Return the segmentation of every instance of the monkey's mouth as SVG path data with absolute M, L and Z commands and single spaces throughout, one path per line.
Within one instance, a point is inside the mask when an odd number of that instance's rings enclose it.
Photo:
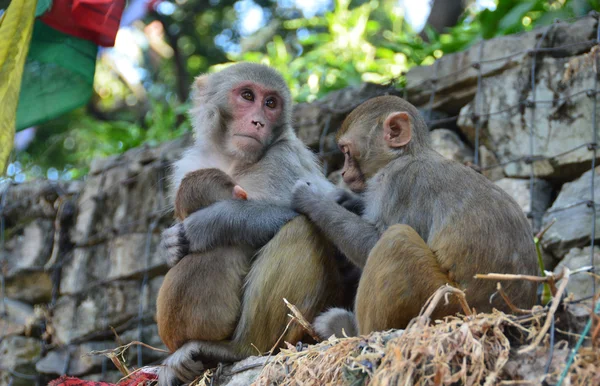
M 234 136 L 244 137 L 245 138 L 249 138 L 254 140 L 260 144 L 262 145 L 262 141 L 258 138 L 255 136 L 248 135 L 244 134 L 234 134 Z

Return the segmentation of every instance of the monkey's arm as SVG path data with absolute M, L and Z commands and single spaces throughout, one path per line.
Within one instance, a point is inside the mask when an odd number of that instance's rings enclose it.
M 379 239 L 380 235 L 376 227 L 356 214 L 349 211 L 332 200 L 327 199 L 303 182 L 298 182 L 294 189 L 292 205 L 295 210 L 308 216 L 313 223 L 321 230 L 328 239 L 332 241 L 341 252 L 356 265 L 362 269 L 371 250 Z
M 174 264 L 190 252 L 204 252 L 218 247 L 243 245 L 258 248 L 264 245 L 289 221 L 299 214 L 288 207 L 278 205 L 271 203 L 256 201 L 228 200 L 218 202 L 208 207 L 193 213 L 182 222 L 164 231 L 162 237 L 162 245 L 170 265 Z

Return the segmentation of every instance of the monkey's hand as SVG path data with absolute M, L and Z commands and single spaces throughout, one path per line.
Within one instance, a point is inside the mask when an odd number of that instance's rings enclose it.
M 314 201 L 320 201 L 325 199 L 325 195 L 319 191 L 315 184 L 311 184 L 310 182 L 302 180 L 298 180 L 293 188 L 292 201 L 292 208 L 300 213 L 307 214 L 314 206 Z
M 175 265 L 184 257 L 189 253 L 189 240 L 187 239 L 183 223 L 178 223 L 162 232 L 161 242 L 159 247 L 169 266 L 172 267 Z
M 327 198 L 334 201 L 349 211 L 356 214 L 360 216 L 364 213 L 365 206 L 364 201 L 361 196 L 355 193 L 350 192 L 344 189 L 338 188 L 327 194 Z

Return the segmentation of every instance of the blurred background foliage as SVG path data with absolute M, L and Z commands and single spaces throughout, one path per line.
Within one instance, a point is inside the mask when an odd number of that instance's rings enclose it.
M 592 10 L 600 10 L 600 0 L 440 0 L 416 2 L 405 0 L 169 0 L 157 2 L 143 18 L 120 30 L 114 48 L 101 50 L 97 62 L 93 97 L 88 105 L 47 123 L 17 133 L 13 158 L 8 170 L 8 176 L 19 182 L 29 178 L 69 179 L 83 177 L 92 158 L 123 152 L 142 143 L 156 144 L 179 136 L 191 128 L 186 116 L 189 87 L 195 75 L 216 70 L 227 63 L 245 60 L 269 64 L 283 73 L 297 102 L 310 102 L 332 91 L 362 82 L 393 83 L 400 88 L 405 84 L 403 74 L 412 66 L 429 64 L 446 54 L 462 50 L 482 39 L 529 30 L 537 26 L 584 15 Z M 9 1 L 0 0 L 0 9 L 5 8 Z

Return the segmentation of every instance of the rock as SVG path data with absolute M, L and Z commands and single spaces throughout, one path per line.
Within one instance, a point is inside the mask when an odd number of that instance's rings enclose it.
M 445 111 L 454 116 L 461 108 L 474 98 L 477 88 L 478 70 L 472 65 L 480 61 L 480 43 L 465 51 L 444 56 L 430 66 L 413 67 L 406 75 L 406 89 L 410 102 L 418 106 L 427 104 L 434 86 L 430 81 L 437 75 L 437 80 L 435 84 L 435 96 L 433 108 Z M 492 74 L 501 72 L 519 65 L 527 55 L 526 51 L 535 45 L 537 40 L 536 33 L 531 32 L 517 36 L 505 36 L 483 42 L 481 58 L 486 60 L 503 57 L 507 59 L 485 63 L 481 68 L 482 76 L 486 77 Z
M 590 170 L 574 181 L 563 185 L 561 191 L 551 207 L 543 217 L 544 227 L 555 218 L 556 222 L 546 233 L 542 241 L 543 248 L 551 253 L 555 258 L 560 259 L 571 249 L 577 247 L 582 247 L 589 244 L 591 235 L 592 227 L 593 212 L 592 208 L 587 206 L 587 201 L 591 199 L 590 194 L 590 180 L 592 171 Z M 594 194 L 597 202 L 600 198 L 600 183 L 596 183 Z M 596 219 L 596 229 L 600 229 L 600 214 Z M 600 171 L 600 167 L 596 167 L 595 172 L 596 179 Z
M 547 375 L 545 370 L 550 354 L 548 348 L 543 346 L 539 346 L 534 351 L 521 354 L 515 353 L 511 353 L 510 358 L 502 369 L 502 379 L 508 379 L 515 382 L 522 381 L 528 381 L 527 384 L 543 384 Z M 565 346 L 556 346 L 552 355 L 549 374 L 560 373 L 570 352 L 569 348 Z
M 233 374 L 230 376 L 225 375 L 221 381 L 221 384 L 225 386 L 243 386 L 251 384 L 258 376 L 262 370 L 263 366 L 268 358 L 263 356 L 264 357 L 250 357 L 234 364 L 229 368 L 226 374 Z
M 596 38 L 597 22 L 597 18 L 593 16 L 589 16 L 579 19 L 572 23 L 566 23 L 562 21 L 554 24 L 547 37 L 548 47 L 561 47 L 561 49 L 549 52 L 549 56 L 560 57 L 577 55 L 589 51 L 596 43 L 592 40 Z
M 129 167 L 133 169 L 138 169 L 143 166 L 161 160 L 169 164 L 180 157 L 182 152 L 192 141 L 192 133 L 186 133 L 180 137 L 171 141 L 166 142 L 154 147 L 145 144 L 139 147 L 131 149 L 122 154 L 95 159 L 91 162 L 89 175 L 98 175 L 106 173 L 109 169 L 124 167 Z
M 93 282 L 120 279 L 141 278 L 147 268 L 151 276 L 166 273 L 168 268 L 164 259 L 157 247 L 160 241 L 160 234 L 130 233 L 113 238 L 109 242 L 85 248 L 76 248 L 70 263 L 63 268 L 60 289 L 62 294 L 73 294 L 83 290 L 88 284 Z
M 456 133 L 450 130 L 442 128 L 443 129 L 436 129 L 430 132 L 430 140 L 432 145 L 435 150 L 444 156 L 444 157 L 464 164 L 468 162 L 473 162 L 473 150 L 468 147 L 460 138 Z
M 63 347 L 52 350 L 44 357 L 37 362 L 36 369 L 39 373 L 57 375 L 66 374 L 79 377 L 101 369 L 103 360 L 109 360 L 103 356 L 91 355 L 86 355 L 92 351 L 97 351 L 111 349 L 116 347 L 115 342 L 89 342 L 75 347 L 71 346 Z
M 596 290 L 600 289 L 600 280 L 598 277 L 594 278 L 590 273 L 582 272 L 570 276 L 567 286 L 567 291 L 574 295 L 575 300 L 594 295 L 593 286 L 594 279 L 596 283 Z M 572 248 L 557 266 L 554 271 L 555 275 L 563 271 L 563 267 L 567 267 L 572 271 L 585 267 L 591 266 L 591 248 L 588 246 L 582 249 L 578 248 Z M 593 265 L 597 267 L 600 266 L 600 247 L 594 245 L 594 261 Z
M 40 357 L 42 348 L 41 343 L 38 339 L 22 337 L 23 336 L 9 336 L 0 341 L 0 385 L 9 385 L 12 377 L 12 385 L 25 386 L 31 385 L 35 383 L 35 379 L 26 379 L 16 376 L 13 377 L 7 370 L 15 371 L 28 377 L 35 376 L 35 363 Z
M 437 78 L 435 85 L 435 99 L 432 108 L 444 111 L 452 115 L 457 114 L 463 106 L 473 100 L 477 90 L 477 80 L 479 72 L 476 65 L 481 58 L 486 61 L 481 65 L 481 74 L 484 79 L 502 73 L 527 61 L 528 51 L 534 48 L 544 33 L 550 28 L 545 39 L 541 44 L 542 48 L 560 47 L 568 44 L 585 42 L 585 44 L 579 44 L 550 52 L 549 56 L 560 57 L 579 54 L 589 51 L 594 44 L 592 40 L 596 33 L 596 20 L 593 16 L 589 16 L 572 23 L 561 23 L 546 27 L 537 28 L 532 31 L 522 34 L 500 37 L 483 42 L 483 48 L 480 55 L 480 45 L 477 44 L 464 51 L 443 56 L 430 66 L 413 67 L 406 75 L 406 91 L 409 101 L 417 106 L 424 106 L 428 104 L 431 93 L 434 89 L 431 79 Z
M 0 308 L 0 332 L 0 341 L 4 336 L 15 335 L 20 335 L 25 334 L 27 323 L 34 318 L 34 310 L 32 306 L 12 299 L 4 298 L 3 303 L 5 306 L 5 314 L 2 315 L 3 311 L 1 305 Z
M 56 209 L 54 203 L 60 195 L 67 196 L 71 196 L 78 193 L 83 187 L 83 181 L 63 181 L 36 180 L 18 184 L 11 184 L 6 191 L 6 206 L 1 213 L 5 219 L 7 228 L 11 228 L 25 219 L 36 218 L 43 218 L 53 220 L 56 216 Z
M 22 270 L 7 277 L 5 285 L 5 295 L 11 298 L 31 304 L 44 303 L 48 303 L 51 298 L 53 286 L 50 273 L 39 269 L 34 270 Z
M 139 337 L 139 330 L 137 327 L 120 334 L 121 341 L 125 344 L 135 341 L 140 341 L 154 348 L 162 350 L 168 350 L 161 340 L 158 334 L 158 328 L 156 324 L 142 326 L 142 338 Z M 149 349 L 145 347 L 141 347 L 141 351 L 143 362 L 143 364 L 149 364 L 164 359 L 169 354 L 164 352 Z M 129 363 L 133 363 L 137 364 L 138 350 L 137 346 L 133 345 L 128 351 L 126 357 Z
M 43 267 L 50 257 L 53 245 L 54 233 L 54 227 L 53 220 L 47 219 L 35 219 L 22 227 L 13 227 L 10 232 L 10 237 L 6 242 L 5 246 L 6 260 L 8 264 L 8 269 L 9 275 L 20 270 L 32 268 L 39 268 Z
M 479 148 L 479 157 L 480 163 L 482 170 L 482 174 L 492 181 L 496 181 L 501 179 L 505 177 L 504 172 L 502 167 L 498 167 L 499 161 L 495 154 L 486 147 L 482 145 Z
M 141 291 L 141 282 L 137 280 L 120 280 L 107 283 L 100 283 L 86 290 L 84 296 L 78 295 L 61 296 L 57 302 L 53 320 L 53 324 L 56 330 L 55 336 L 59 342 L 70 343 L 76 340 L 82 340 L 92 335 L 104 337 L 112 337 L 113 333 L 108 326 L 112 326 L 120 331 L 130 328 L 137 324 L 140 302 L 143 302 L 144 317 L 152 317 L 155 313 L 156 295 L 163 277 L 159 277 L 149 281 L 146 291 Z
M 532 218 L 532 225 L 535 232 L 541 228 L 543 215 L 550 205 L 552 193 L 552 186 L 547 182 L 540 179 L 534 179 L 533 184 L 533 206 L 532 204 L 531 185 L 529 180 L 505 178 L 494 182 L 501 188 L 509 194 L 516 201 L 526 214 L 531 214 Z
M 378 96 L 391 94 L 400 96 L 401 92 L 390 86 L 380 85 L 369 83 L 364 83 L 358 86 L 350 87 L 329 93 L 328 95 L 318 101 L 311 103 L 301 103 L 294 106 L 293 117 L 294 127 L 299 138 L 308 146 L 318 150 L 320 139 L 324 132 L 329 133 L 335 133 L 348 113 L 360 104 L 369 99 Z
M 145 157 L 120 166 L 107 169 L 103 172 L 89 177 L 78 201 L 78 215 L 73 235 L 73 240 L 78 247 L 89 247 L 106 241 L 117 235 L 136 232 L 141 233 L 147 232 L 151 222 L 155 219 L 161 220 L 157 225 L 164 226 L 172 223 L 172 217 L 167 209 L 169 196 L 168 187 L 165 181 L 167 164 L 159 159 L 150 163 L 145 163 L 141 160 L 147 160 L 148 155 L 138 152 L 136 156 Z M 125 155 L 133 157 L 129 152 Z
M 522 66 L 509 69 L 499 75 L 486 78 L 482 90 L 481 107 L 477 113 L 482 116 L 480 142 L 493 151 L 501 163 L 507 163 L 503 168 L 507 176 L 521 178 L 529 177 L 531 166 L 526 163 L 524 158 L 530 155 L 529 131 L 533 129 L 533 154 L 538 160 L 533 163 L 534 173 L 537 177 L 565 181 L 589 168 L 592 154 L 584 145 L 592 140 L 592 120 L 593 100 L 585 95 L 587 91 L 593 83 L 593 55 L 587 54 L 571 58 L 557 58 L 545 57 L 537 61 L 535 101 L 544 101 L 537 103 L 535 109 L 525 107 L 523 101 L 533 99 L 530 88 L 531 59 L 525 59 Z M 472 143 L 475 139 L 475 125 L 472 120 L 475 106 L 474 100 L 461 110 L 458 126 Z M 548 159 L 539 157 L 553 157 L 567 151 L 571 151 L 556 158 Z M 532 121 L 532 111 L 535 111 L 535 117 Z
M 592 308 L 591 299 L 580 303 L 571 303 L 565 302 L 564 307 L 560 307 L 557 311 L 556 321 L 558 322 L 556 327 L 574 334 L 580 334 L 582 333 L 590 318 L 590 309 Z M 574 345 L 578 339 L 576 335 L 567 336 L 570 340 L 569 344 Z M 579 300 L 578 298 L 573 300 Z

